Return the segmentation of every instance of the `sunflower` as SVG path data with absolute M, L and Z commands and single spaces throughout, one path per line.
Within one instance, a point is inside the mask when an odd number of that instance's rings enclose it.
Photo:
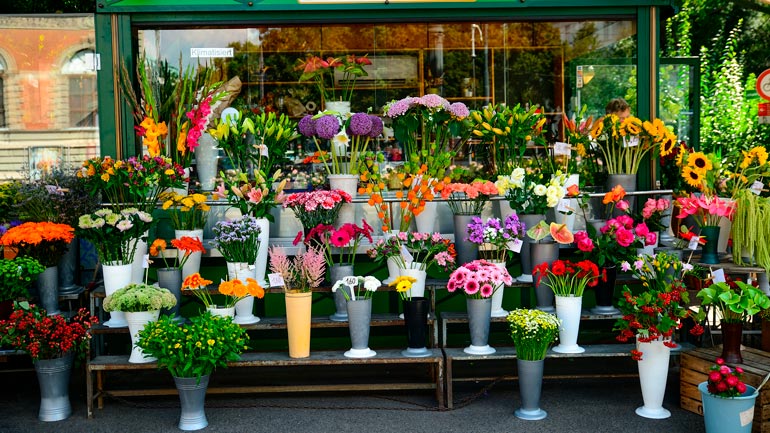
M 594 139 L 598 137 L 603 132 L 604 124 L 604 118 L 597 120 L 594 124 L 591 130 L 591 135 Z
M 680 144 L 678 148 L 678 152 L 676 160 L 676 165 L 680 167 L 681 167 L 683 162 L 683 158 L 686 152 L 686 147 L 682 144 Z
M 688 155 L 687 162 L 688 166 L 699 173 L 701 175 L 705 175 L 705 173 L 713 168 L 712 162 L 709 160 L 703 152 L 694 152 Z
M 693 167 L 687 166 L 682 169 L 682 176 L 688 185 L 697 188 L 702 188 L 703 178 L 703 174 L 698 172 Z
M 676 147 L 676 141 L 675 136 L 667 134 L 661 144 L 660 152 L 660 156 L 663 157 L 670 155 L 674 151 Z
M 768 153 L 766 149 L 762 146 L 756 146 L 749 151 L 749 153 L 756 157 L 760 166 L 766 165 L 768 158 Z

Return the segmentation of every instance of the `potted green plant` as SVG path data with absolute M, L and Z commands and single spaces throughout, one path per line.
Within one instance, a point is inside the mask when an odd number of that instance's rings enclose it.
M 7 318 L 10 313 L 14 300 L 21 297 L 25 298 L 29 296 L 28 290 L 31 285 L 36 279 L 38 275 L 45 271 L 45 267 L 39 263 L 36 259 L 29 257 L 18 257 L 11 259 L 0 259 L 0 320 Z
M 751 433 L 753 416 L 745 416 L 745 414 L 753 414 L 756 399 L 759 395 L 759 389 L 751 386 L 743 382 L 742 377 L 744 371 L 740 366 L 731 367 L 721 358 L 717 358 L 714 365 L 710 367 L 707 381 L 701 382 L 698 386 L 701 395 L 706 433 Z
M 521 419 L 530 420 L 537 420 L 545 418 L 548 414 L 539 407 L 543 372 L 543 366 L 548 347 L 555 341 L 558 335 L 561 322 L 555 315 L 539 310 L 531 309 L 515 309 L 506 317 L 510 327 L 511 337 L 515 345 L 522 407 L 515 411 L 515 416 Z
M 141 283 L 132 283 L 107 296 L 103 302 L 104 311 L 120 311 L 125 313 L 132 342 L 132 350 L 128 362 L 135 363 L 153 362 L 154 358 L 147 358 L 136 344 L 138 333 L 147 323 L 158 320 L 161 308 L 170 308 L 177 304 L 176 297 L 167 289 Z
M 238 360 L 242 352 L 246 350 L 249 338 L 246 331 L 226 317 L 212 315 L 207 311 L 201 315 L 191 318 L 189 322 L 180 326 L 169 316 L 163 316 L 158 321 L 149 323 L 139 334 L 138 345 L 147 355 L 157 358 L 158 368 L 167 369 L 173 376 L 179 393 L 182 406 L 179 428 L 183 430 L 195 430 L 205 428 L 208 424 L 204 409 L 205 395 L 211 373 L 217 368 L 225 368 L 229 362 Z
M 739 364 L 743 362 L 740 349 L 743 324 L 752 316 L 764 309 L 770 308 L 770 298 L 760 290 L 744 282 L 730 279 L 724 282 L 714 283 L 700 290 L 696 295 L 701 301 L 701 306 L 713 306 L 722 317 L 721 322 L 723 345 L 721 357 L 728 363 Z

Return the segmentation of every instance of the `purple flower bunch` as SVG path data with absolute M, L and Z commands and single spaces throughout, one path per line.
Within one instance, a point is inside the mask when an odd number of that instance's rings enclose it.
M 317 138 L 329 140 L 339 133 L 341 125 L 337 117 L 329 114 L 323 114 L 320 116 L 307 115 L 300 120 L 298 124 L 298 129 L 300 133 L 306 137 L 316 140 Z
M 518 217 L 514 212 L 503 221 L 495 217 L 489 218 L 485 221 L 478 217 L 472 218 L 466 229 L 468 236 L 467 240 L 480 246 L 479 251 L 481 258 L 488 260 L 505 261 L 507 252 L 513 247 L 512 243 L 517 239 L 522 239 L 526 232 L 526 226 Z
M 210 243 L 211 247 L 216 248 L 225 259 L 226 261 L 234 263 L 246 263 L 255 264 L 260 244 L 261 228 L 256 217 L 245 215 L 242 218 L 231 221 L 218 221 L 212 229 L 215 236 Z

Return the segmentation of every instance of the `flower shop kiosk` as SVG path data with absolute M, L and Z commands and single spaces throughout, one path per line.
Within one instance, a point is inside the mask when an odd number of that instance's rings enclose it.
M 590 134 L 606 145 L 615 127 L 637 138 L 632 171 L 641 212 L 645 195 L 656 197 L 671 191 L 655 191 L 656 169 L 648 157 L 677 143 L 673 131 L 687 130 L 681 119 L 658 119 L 660 21 L 674 12 L 674 1 L 659 0 L 566 2 L 554 0 L 361 1 L 348 0 L 100 0 L 96 16 L 101 154 L 81 169 L 81 177 L 108 182 L 126 159 L 131 174 L 155 164 L 175 177 L 166 187 L 187 186 L 197 194 L 170 193 L 132 185 L 138 207 L 176 229 L 177 286 L 195 293 L 209 312 L 217 307 L 210 294 L 227 295 L 229 309 L 249 297 L 248 311 L 233 321 L 249 332 L 252 343 L 271 331 L 299 335 L 290 318 L 300 316 L 289 304 L 305 304 L 303 327 L 331 337 L 310 353 L 270 345 L 230 358 L 219 366 L 280 369 L 345 366 L 361 383 L 271 385 L 211 386 L 208 392 L 337 391 L 428 389 L 435 392 L 438 405 L 452 407 L 453 366 L 487 359 L 511 363 L 518 355 L 509 342 L 496 352 L 488 343 L 490 324 L 507 327 L 507 309 L 549 306 L 536 293 L 550 290 L 539 275 L 566 249 L 591 259 L 588 234 L 574 235 L 564 222 L 545 224 L 545 214 L 578 213 L 558 206 L 576 203 L 584 185 L 611 191 L 607 216 L 626 237 L 617 242 L 632 251 L 657 243 L 655 231 L 612 213 L 630 207 L 619 191 L 593 175 L 589 163 L 580 166 L 581 186 L 555 151 L 560 144 L 590 162 L 589 119 L 600 119 L 609 100 L 626 96 L 634 116 L 628 123 L 611 116 Z M 105 384 L 108 371 L 155 369 L 153 363 L 129 363 L 126 356 L 103 353 L 102 338 L 124 337 L 121 330 L 97 325 L 88 371 L 88 415 L 92 417 L 94 401 L 101 407 L 104 396 L 168 395 L 169 389 L 112 390 Z M 631 344 L 585 344 L 555 358 L 628 356 Z M 351 303 L 368 300 L 364 342 L 344 353 L 336 344 L 354 335 Z M 501 237 L 493 241 L 463 239 L 466 229 L 498 214 Z M 579 302 L 572 322 L 594 320 L 607 326 L 623 316 L 613 306 L 600 304 L 608 310 L 582 314 Z M 523 161 L 540 151 L 551 170 L 529 184 Z M 187 267 L 193 262 L 203 275 L 228 262 L 228 280 L 215 291 L 211 282 Z M 425 373 L 378 382 L 368 368 Z M 248 231 L 246 257 L 228 250 L 239 231 Z M 408 326 L 409 348 L 396 351 L 392 329 Z M 165 242 L 145 240 L 149 255 L 166 261 Z M 527 256 L 518 272 L 509 274 L 510 251 Z M 209 215 L 194 227 L 179 218 L 191 210 Z M 591 287 L 607 272 L 586 260 L 575 264 L 592 269 Z M 522 194 L 521 220 L 502 206 Z M 91 312 L 100 314 L 105 290 L 91 293 Z M 457 345 L 470 321 L 473 344 L 464 350 Z M 462 313 L 464 293 L 468 306 L 481 305 L 481 319 Z M 325 259 L 332 281 L 310 277 Z M 645 399 L 645 412 L 663 418 L 666 411 Z M 177 307 L 175 318 L 163 319 L 158 326 L 174 329 L 173 320 L 184 322 Z M 92 229 L 101 216 L 96 212 L 81 229 Z M 532 187 L 532 194 L 513 192 L 522 183 Z M 149 238 L 172 237 L 153 228 Z M 193 297 L 176 294 L 183 308 Z M 478 158 L 492 164 L 479 172 Z M 198 179 L 180 186 L 177 177 Z M 474 285 L 465 281 L 466 272 L 474 273 Z M 336 186 L 346 176 L 353 186 Z M 334 194 L 319 187 L 329 182 Z M 489 200 L 498 193 L 509 200 Z M 232 229 L 232 220 L 247 228 Z M 200 343 L 215 346 L 214 337 Z M 458 169 L 466 177 L 451 178 Z

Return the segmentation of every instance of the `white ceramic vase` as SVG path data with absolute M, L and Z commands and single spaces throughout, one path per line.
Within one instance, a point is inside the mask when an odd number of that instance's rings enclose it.
M 555 302 L 556 316 L 560 319 L 562 323 L 559 329 L 559 345 L 555 346 L 552 350 L 558 353 L 582 353 L 586 350 L 577 344 L 580 323 L 582 303 L 582 297 L 574 296 L 555 296 Z
M 182 280 L 193 274 L 199 272 L 200 268 L 202 253 L 198 252 L 192 252 L 182 268 Z M 175 230 L 175 238 L 180 239 L 183 237 L 187 237 L 196 238 L 203 241 L 203 229 L 195 229 L 193 230 Z M 184 251 L 177 251 L 177 258 L 181 261 L 184 255 Z
M 137 344 L 139 337 L 139 332 L 144 329 L 146 324 L 158 320 L 160 312 L 158 309 L 153 311 L 133 312 L 126 312 L 125 315 L 127 321 L 132 343 L 132 350 L 129 359 L 129 363 L 147 363 L 157 361 L 157 358 L 146 356 Z
M 131 283 L 132 275 L 132 263 L 124 264 L 118 263 L 116 264 L 102 264 L 105 291 L 106 295 L 110 295 L 119 289 L 124 287 Z M 102 324 L 112 328 L 119 328 L 128 326 L 124 313 L 119 311 L 111 311 L 109 320 Z

